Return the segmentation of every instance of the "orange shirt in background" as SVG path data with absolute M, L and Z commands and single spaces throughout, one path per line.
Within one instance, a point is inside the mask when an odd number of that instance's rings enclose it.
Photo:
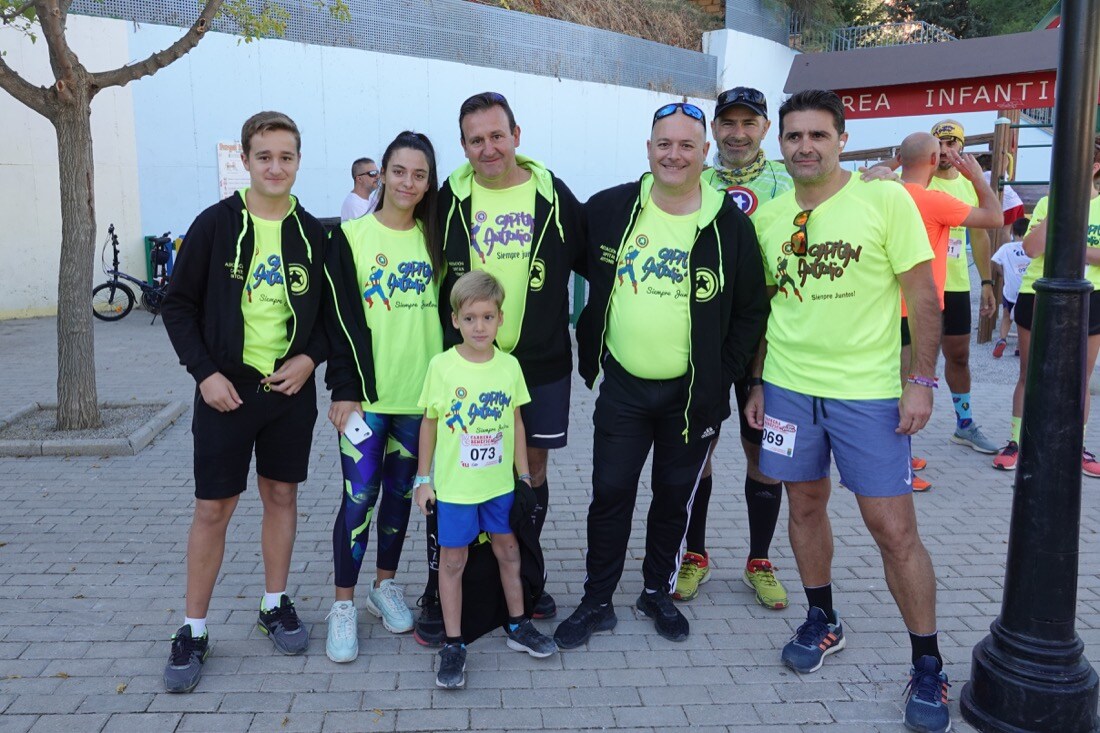
M 940 304 L 942 310 L 944 302 L 944 291 L 947 272 L 947 254 L 949 235 L 952 227 L 961 226 L 972 210 L 970 205 L 940 191 L 930 190 L 915 183 L 907 183 L 903 184 L 913 199 L 921 215 L 934 256 L 932 263 L 933 273 Z M 907 317 L 907 307 L 902 297 L 902 317 Z

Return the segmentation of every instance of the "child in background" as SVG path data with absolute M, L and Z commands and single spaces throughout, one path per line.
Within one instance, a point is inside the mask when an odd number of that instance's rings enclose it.
M 530 484 L 526 452 L 515 448 L 527 445 L 519 406 L 531 401 L 517 359 L 495 348 L 494 342 L 503 318 L 501 307 L 505 295 L 498 281 L 484 271 L 472 271 L 459 278 L 451 292 L 452 320 L 464 341 L 431 360 L 419 404 L 426 411 L 420 432 L 418 476 L 414 479 L 416 503 L 424 515 L 437 512 L 440 551 L 439 590 L 446 635 L 436 679 L 437 686 L 451 690 L 465 686 L 466 647 L 461 634 L 462 614 L 462 581 L 469 545 L 482 530 L 490 534 L 508 607 L 507 646 L 542 659 L 558 651 L 553 640 L 539 632 L 524 614 L 519 547 L 509 521 L 514 489 L 513 466 L 520 480 Z M 430 474 L 435 457 L 435 490 Z
M 1013 239 L 1001 246 L 991 259 L 993 266 L 1000 269 L 1003 273 L 1004 283 L 1002 293 L 1002 316 L 999 328 L 999 338 L 993 347 L 993 355 L 996 359 L 1001 357 L 1007 345 L 1007 337 L 1011 324 L 1013 310 L 1023 276 L 1031 262 L 1031 258 L 1023 250 L 1022 240 L 1027 231 L 1029 220 L 1022 216 L 1011 224 Z

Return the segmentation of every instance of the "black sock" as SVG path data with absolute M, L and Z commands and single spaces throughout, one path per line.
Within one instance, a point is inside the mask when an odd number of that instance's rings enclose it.
M 523 621 L 525 617 L 522 615 L 514 617 L 510 616 L 508 618 L 508 625 L 509 631 L 514 631 Z
M 831 623 L 836 623 L 836 615 L 833 607 L 832 588 L 831 583 L 822 586 L 814 587 L 804 587 L 808 603 L 812 607 L 816 607 L 824 611 Z
M 460 635 L 456 637 L 445 636 L 444 641 L 444 645 L 458 645 L 465 646 L 463 638 L 464 636 Z
M 700 479 L 692 505 L 686 537 L 686 550 L 706 557 L 706 528 L 708 509 L 712 491 L 713 476 L 705 476 Z
M 542 484 L 532 487 L 538 506 L 542 509 L 536 513 L 536 534 L 540 537 L 546 518 L 548 511 L 549 492 L 548 487 L 548 480 L 544 479 Z
M 938 646 L 938 631 L 928 635 L 918 635 L 910 631 L 909 634 L 912 650 L 912 663 L 915 665 L 918 660 L 925 655 L 935 657 L 942 671 L 943 663 Z
M 745 495 L 748 515 L 750 540 L 749 559 L 767 559 L 782 504 L 782 484 L 768 484 L 746 477 L 745 482 Z

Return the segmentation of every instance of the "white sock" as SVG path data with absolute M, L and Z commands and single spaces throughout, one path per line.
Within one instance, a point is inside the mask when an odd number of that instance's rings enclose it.
M 206 618 L 197 618 L 185 617 L 184 624 L 190 626 L 193 638 L 198 638 L 206 635 Z
M 284 589 L 283 591 L 273 592 L 265 592 L 261 608 L 266 611 L 270 611 L 280 606 L 281 598 L 286 592 Z

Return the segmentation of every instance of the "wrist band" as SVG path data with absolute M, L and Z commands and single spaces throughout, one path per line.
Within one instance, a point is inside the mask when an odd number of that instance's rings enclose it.
M 908 383 L 915 384 L 933 389 L 938 389 L 938 378 L 934 377 L 926 377 L 912 374 L 907 376 L 906 381 Z
M 413 480 L 413 487 L 415 488 L 421 485 L 431 484 L 432 480 L 430 476 L 426 476 L 416 475 Z
M 531 474 L 527 473 L 520 473 L 517 478 L 522 481 L 531 482 Z
M 747 387 L 763 386 L 763 382 L 762 378 L 758 377 L 749 377 L 746 381 Z
M 994 281 L 990 279 L 985 279 L 981 280 L 981 285 L 988 285 L 992 287 L 994 285 Z

